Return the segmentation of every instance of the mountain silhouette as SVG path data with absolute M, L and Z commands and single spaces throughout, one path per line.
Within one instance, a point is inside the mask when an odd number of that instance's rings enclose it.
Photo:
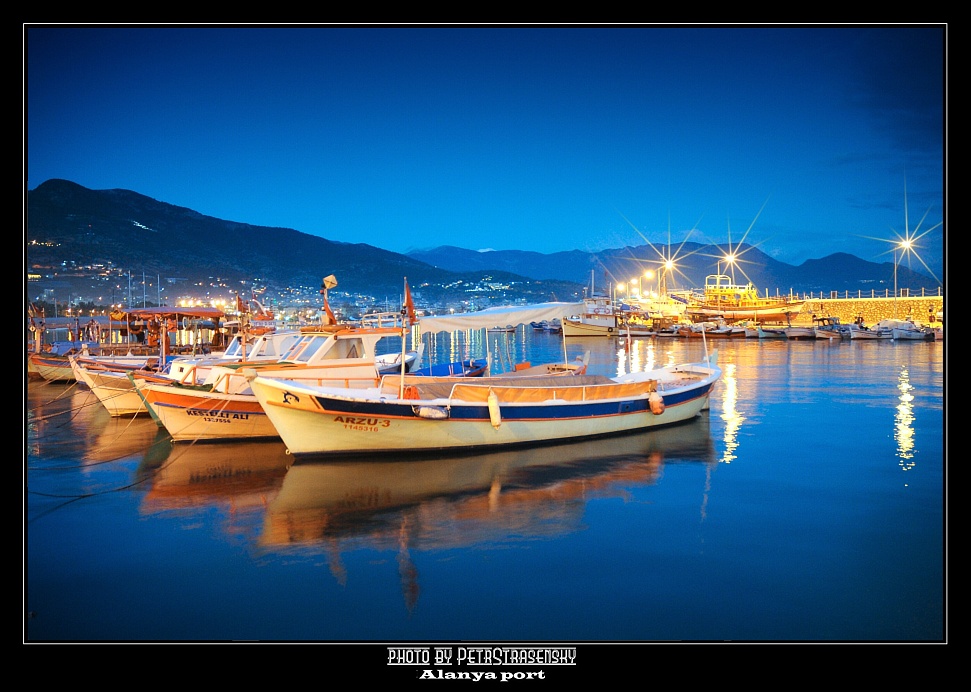
M 92 190 L 66 180 L 52 179 L 27 192 L 26 260 L 28 272 L 67 278 L 75 267 L 112 267 L 139 274 L 164 277 L 168 282 L 236 288 L 256 282 L 272 287 L 319 286 L 322 276 L 337 275 L 340 290 L 371 295 L 400 294 L 404 279 L 428 296 L 445 295 L 456 282 L 478 282 L 485 279 L 515 284 L 529 300 L 572 299 L 591 285 L 599 292 L 658 268 L 658 257 L 678 256 L 678 271 L 668 275 L 668 289 L 702 287 L 706 275 L 714 273 L 728 246 L 691 244 L 625 247 L 594 252 L 572 250 L 548 254 L 518 250 L 484 252 L 448 246 L 399 254 L 366 244 L 337 242 L 288 228 L 260 226 L 214 218 L 127 190 Z M 753 246 L 741 245 L 731 249 L 744 260 L 735 272 L 737 282 L 752 281 L 761 292 L 879 292 L 893 291 L 894 263 L 872 263 L 842 252 L 796 266 L 778 262 Z M 900 264 L 897 268 L 898 287 L 938 292 L 939 281 Z

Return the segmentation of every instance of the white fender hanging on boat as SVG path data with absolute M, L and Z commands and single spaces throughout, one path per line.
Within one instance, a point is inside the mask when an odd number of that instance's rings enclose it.
M 449 418 L 449 412 L 447 408 L 442 406 L 415 406 L 413 409 L 417 415 L 423 418 L 435 420 L 445 420 Z
M 665 409 L 664 401 L 662 395 L 655 391 L 650 394 L 649 401 L 651 412 L 655 415 L 659 415 L 663 413 Z
M 490 389 L 487 400 L 491 423 L 493 427 L 497 429 L 501 424 L 501 417 L 497 395 Z

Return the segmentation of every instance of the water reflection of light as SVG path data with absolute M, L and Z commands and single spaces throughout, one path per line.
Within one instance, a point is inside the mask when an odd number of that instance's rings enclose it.
M 457 330 L 450 332 L 437 332 L 423 334 L 422 338 L 425 342 L 425 352 L 423 356 L 423 365 L 430 365 L 445 362 L 455 362 L 473 357 L 471 353 L 474 348 L 479 353 L 488 353 L 483 343 L 481 330 Z
M 618 339 L 618 348 L 616 352 L 617 368 L 617 376 L 632 372 L 640 372 L 656 368 L 656 349 L 653 339 Z
M 737 433 L 745 417 L 736 408 L 738 393 L 738 385 L 735 373 L 735 364 L 730 363 L 723 366 L 722 378 L 719 383 L 722 393 L 722 412 L 721 417 L 725 424 L 724 440 L 725 444 L 725 451 L 721 459 L 722 463 L 729 463 L 736 458 L 735 451 L 738 446 Z
M 615 376 L 619 376 L 627 373 L 628 362 L 630 355 L 624 344 L 622 342 L 615 353 L 616 367 L 616 371 Z M 636 347 L 631 343 L 631 349 Z
M 897 453 L 902 470 L 907 471 L 912 469 L 916 464 L 914 460 L 914 426 L 913 402 L 914 397 L 910 392 L 915 388 L 910 384 L 908 371 L 906 367 L 901 369 L 898 381 L 898 389 L 901 393 L 898 398 L 900 402 L 896 408 L 894 437 L 897 444 Z

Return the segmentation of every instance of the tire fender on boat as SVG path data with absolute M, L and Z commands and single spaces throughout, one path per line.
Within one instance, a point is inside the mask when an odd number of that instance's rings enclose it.
M 651 412 L 655 415 L 659 415 L 663 413 L 665 409 L 664 401 L 662 395 L 655 391 L 650 394 L 649 401 Z
M 487 400 L 491 423 L 494 428 L 498 429 L 501 424 L 501 417 L 497 395 L 490 389 Z

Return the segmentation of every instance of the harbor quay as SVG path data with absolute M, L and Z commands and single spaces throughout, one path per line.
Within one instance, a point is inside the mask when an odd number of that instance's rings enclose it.
M 792 323 L 811 323 L 813 317 L 838 317 L 843 324 L 854 322 L 860 317 L 865 325 L 871 325 L 884 319 L 912 319 L 924 325 L 933 327 L 942 326 L 942 321 L 937 314 L 943 311 L 944 299 L 943 295 L 926 296 L 920 296 L 865 298 L 807 298 L 798 315 L 793 316 Z

